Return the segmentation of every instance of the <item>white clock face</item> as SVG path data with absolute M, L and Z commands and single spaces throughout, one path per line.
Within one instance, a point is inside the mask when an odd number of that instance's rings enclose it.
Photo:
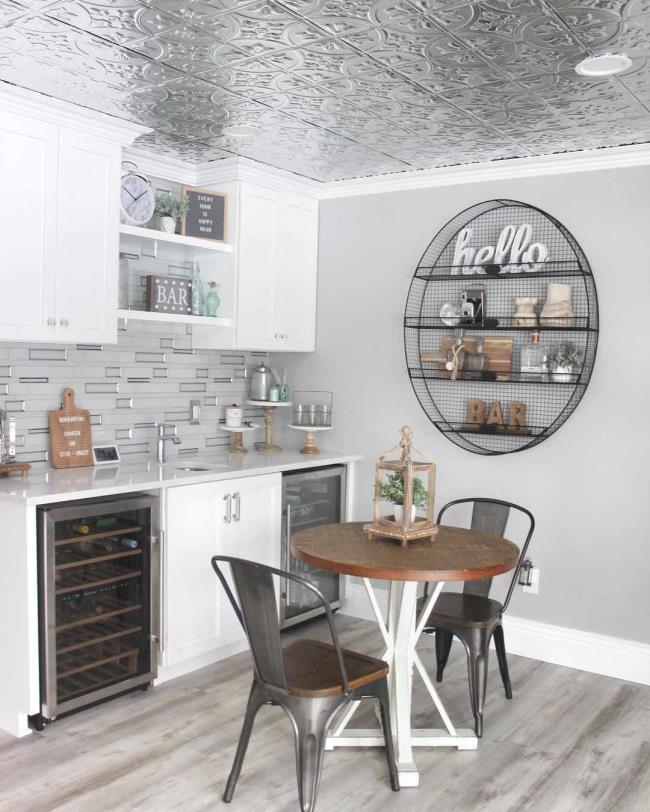
M 155 198 L 154 193 L 149 183 L 138 175 L 129 174 L 122 179 L 120 200 L 123 217 L 128 223 L 136 225 L 143 225 L 150 220 L 153 215 L 155 206 Z

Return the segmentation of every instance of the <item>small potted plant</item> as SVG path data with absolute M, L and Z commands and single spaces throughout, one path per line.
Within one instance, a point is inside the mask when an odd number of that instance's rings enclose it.
M 380 494 L 381 499 L 392 503 L 395 520 L 401 524 L 403 518 L 404 484 L 403 474 L 399 473 L 394 473 L 389 476 L 387 481 L 382 484 Z M 426 504 L 428 493 L 422 481 L 418 476 L 413 479 L 413 492 L 411 512 L 411 523 L 415 520 L 416 512 L 417 508 L 421 508 Z
M 176 233 L 178 220 L 186 215 L 188 206 L 188 202 L 185 196 L 179 199 L 174 198 L 170 192 L 160 190 L 156 192 L 155 207 L 155 213 L 157 216 L 160 229 L 167 233 Z
M 554 346 L 548 347 L 546 356 L 548 368 L 554 381 L 559 382 L 565 382 L 571 380 L 572 378 L 581 367 L 583 358 L 583 350 L 571 342 L 564 342 Z

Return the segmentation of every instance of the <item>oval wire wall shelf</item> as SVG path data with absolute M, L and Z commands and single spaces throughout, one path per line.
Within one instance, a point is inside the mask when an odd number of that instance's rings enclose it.
M 582 398 L 592 374 L 598 339 L 598 299 L 590 266 L 578 243 L 563 225 L 541 209 L 520 202 L 504 199 L 483 202 L 464 210 L 445 225 L 428 246 L 415 271 L 409 291 L 404 318 L 405 350 L 409 376 L 420 404 L 437 429 L 458 446 L 474 453 L 493 455 L 521 451 L 543 442 L 564 424 Z M 474 252 L 485 246 L 496 246 L 505 226 L 519 227 L 530 223 L 530 243 L 544 244 L 549 254 L 542 263 L 535 249 L 526 262 L 522 258 L 511 260 L 509 251 L 498 266 L 491 256 L 478 264 L 454 264 L 459 234 L 463 229 L 472 229 L 466 244 Z M 566 342 L 578 346 L 583 360 L 567 375 L 521 373 L 521 353 L 535 331 L 540 332 L 540 343 L 547 349 Z M 470 348 L 475 340 L 482 337 L 492 372 L 485 373 L 460 368 L 455 381 L 445 367 L 447 347 L 462 334 Z M 473 323 L 467 318 L 458 326 L 448 326 L 439 315 L 443 303 L 461 305 L 462 292 L 482 288 L 484 310 L 480 319 Z M 545 302 L 549 283 L 570 284 L 572 315 L 553 322 L 538 316 Z M 469 421 L 468 400 L 484 401 L 486 415 L 498 401 L 505 422 L 484 424 Z M 538 301 L 536 324 L 515 319 L 515 298 L 532 297 Z M 511 412 L 520 409 L 525 404 L 525 431 L 520 424 L 509 426 Z

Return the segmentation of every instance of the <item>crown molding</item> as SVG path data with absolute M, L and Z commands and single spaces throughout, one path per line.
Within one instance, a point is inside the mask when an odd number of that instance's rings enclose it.
M 243 157 L 234 157 L 201 164 L 198 169 L 199 185 L 215 184 L 237 180 L 260 184 L 279 191 L 290 192 L 316 198 L 320 197 L 325 184 Z
M 198 172 L 199 166 L 179 159 L 155 154 L 149 151 L 140 149 L 136 145 L 123 150 L 123 160 L 135 163 L 139 172 L 148 176 L 193 186 L 198 185 Z
M 321 198 L 328 199 L 466 184 L 531 177 L 605 170 L 650 165 L 650 143 L 629 146 L 604 148 L 585 151 L 510 159 L 384 175 L 364 178 L 329 182 L 322 185 Z
M 73 129 L 122 146 L 130 145 L 138 136 L 151 132 L 151 128 L 139 125 L 87 108 L 0 81 L 0 101 L 3 112 L 10 112 L 20 115 L 32 117 L 39 121 Z

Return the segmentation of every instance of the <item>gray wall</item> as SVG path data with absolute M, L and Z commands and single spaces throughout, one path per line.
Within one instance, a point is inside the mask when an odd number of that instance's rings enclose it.
M 335 429 L 322 439 L 324 446 L 363 454 L 354 511 L 359 520 L 370 515 L 374 458 L 396 442 L 400 425 L 411 424 L 417 445 L 431 453 L 438 463 L 437 506 L 454 497 L 473 495 L 502 497 L 530 507 L 539 522 L 530 553 L 541 570 L 541 591 L 537 597 L 517 591 L 511 611 L 516 616 L 650 643 L 650 511 L 648 457 L 650 451 L 649 386 L 650 320 L 650 169 L 628 169 L 478 184 L 332 200 L 321 203 L 317 353 L 288 356 L 291 387 L 333 389 Z M 562 429 L 536 449 L 488 459 L 457 449 L 434 428 L 418 404 L 405 369 L 401 321 L 411 275 L 427 244 L 448 219 L 472 203 L 503 196 L 538 205 L 563 222 L 580 242 L 592 266 L 598 288 L 601 317 L 600 343 L 592 382 L 577 410 Z

